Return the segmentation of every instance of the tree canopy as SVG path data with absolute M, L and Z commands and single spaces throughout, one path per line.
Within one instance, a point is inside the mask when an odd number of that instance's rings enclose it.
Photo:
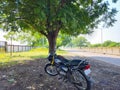
M 79 36 L 81 37 L 78 37 L 72 40 L 72 43 L 74 43 L 74 46 L 82 48 L 80 47 L 87 47 L 89 44 L 90 46 L 90 44 L 85 37 Z
M 70 35 L 63 34 L 59 33 L 57 40 L 57 48 L 62 47 L 60 46 L 65 46 L 69 43 L 70 43 L 72 39 Z
M 105 41 L 102 45 L 104 47 L 115 47 L 120 46 L 120 43 L 115 42 L 110 40 Z
M 102 21 L 104 21 L 106 25 L 111 26 L 112 26 L 115 21 L 116 21 L 114 17 L 116 13 L 117 12 L 115 8 L 109 8 L 109 4 L 108 1 L 100 0 L 33 0 L 35 1 L 27 0 L 1 0 L 0 3 L 0 23 L 3 28 L 8 31 L 19 31 L 19 33 L 22 29 L 23 31 L 27 30 L 30 30 L 34 32 L 37 32 L 44 35 L 48 39 L 49 45 L 49 51 L 50 53 L 54 53 L 55 52 L 56 42 L 57 37 L 59 32 L 67 34 L 76 36 L 83 33 L 85 34 L 87 33 L 91 33 L 93 28 L 98 26 L 97 25 Z M 118 0 L 113 0 L 111 1 L 115 2 Z

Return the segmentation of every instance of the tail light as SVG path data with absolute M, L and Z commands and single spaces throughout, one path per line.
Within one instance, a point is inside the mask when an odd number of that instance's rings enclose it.
M 88 64 L 84 67 L 84 71 L 85 75 L 90 76 L 91 71 L 90 68 L 90 64 Z
M 90 64 L 89 64 L 87 65 L 86 65 L 84 69 L 85 69 L 85 70 L 90 68 Z

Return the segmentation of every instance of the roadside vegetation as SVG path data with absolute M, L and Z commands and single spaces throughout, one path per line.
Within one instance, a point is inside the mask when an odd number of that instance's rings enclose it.
M 91 44 L 85 37 L 81 36 L 80 36 L 78 37 L 77 37 L 71 40 L 72 41 L 68 43 L 67 46 L 70 47 L 81 47 L 79 48 L 84 47 L 120 47 L 120 42 L 116 42 L 109 40 L 102 42 L 104 43 Z
M 35 48 L 37 49 L 33 49 L 29 51 L 25 52 L 20 52 L 12 53 L 12 55 L 11 57 L 11 53 L 3 53 L 5 52 L 1 53 L 0 54 L 0 67 L 4 67 L 8 66 L 8 67 L 12 65 L 14 65 L 20 63 L 25 63 L 25 61 L 33 60 L 41 58 L 47 58 L 48 54 L 48 49 L 46 48 Z M 67 52 L 60 50 L 59 51 L 58 49 L 57 54 L 62 54 L 60 55 L 67 53 Z
M 101 47 L 99 46 L 106 47 L 120 47 L 120 42 L 116 42 L 109 40 L 106 41 L 101 44 L 100 43 L 96 44 L 92 44 L 91 47 Z

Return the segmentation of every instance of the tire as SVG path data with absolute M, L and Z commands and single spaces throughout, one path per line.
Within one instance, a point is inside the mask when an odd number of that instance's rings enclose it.
M 74 70 L 73 72 L 72 70 L 72 78 L 73 76 L 72 82 L 77 89 L 80 90 L 91 90 L 91 83 L 87 76 L 84 74 L 84 72 L 78 70 Z
M 50 76 L 54 76 L 58 75 L 58 73 L 55 65 L 53 65 L 49 63 L 50 64 L 46 64 L 45 68 L 44 68 L 46 73 L 50 75 Z

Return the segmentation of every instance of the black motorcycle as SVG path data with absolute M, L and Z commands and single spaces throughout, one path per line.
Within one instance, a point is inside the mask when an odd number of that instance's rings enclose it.
M 59 55 L 49 55 L 48 60 L 51 62 L 47 64 L 46 64 L 45 68 L 45 72 L 50 75 L 53 76 L 59 75 L 61 79 L 65 80 L 63 81 L 68 81 L 74 85 L 78 90 L 90 90 L 91 86 L 90 76 L 89 76 L 91 72 L 90 68 L 90 64 L 85 60 L 68 60 L 65 58 Z

